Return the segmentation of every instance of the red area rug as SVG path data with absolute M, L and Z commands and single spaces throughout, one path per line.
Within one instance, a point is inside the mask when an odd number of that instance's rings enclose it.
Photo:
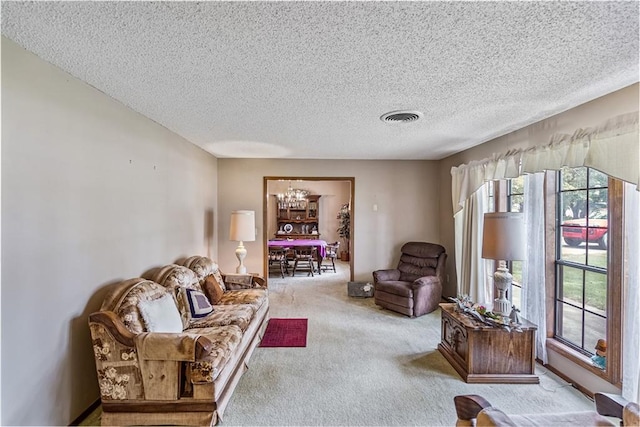
M 306 347 L 307 331 L 307 319 L 297 319 L 271 318 L 268 323 L 264 336 L 261 341 L 260 347 Z

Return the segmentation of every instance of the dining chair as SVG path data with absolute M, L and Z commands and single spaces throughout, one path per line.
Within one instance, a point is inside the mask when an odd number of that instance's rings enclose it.
M 335 260 L 338 256 L 340 243 L 341 242 L 337 241 L 333 243 L 329 243 L 326 245 L 325 260 L 330 258 L 331 262 L 331 266 L 327 263 L 323 262 L 322 267 L 323 271 L 327 271 L 330 268 L 332 268 L 334 273 L 335 271 L 336 273 Z
M 295 276 L 296 271 L 301 267 L 308 271 L 308 275 L 314 276 L 315 267 L 314 263 L 317 258 L 317 246 L 300 246 L 295 248 L 295 256 L 293 268 L 291 276 Z
M 289 268 L 287 257 L 288 248 L 283 247 L 279 246 L 273 246 L 269 248 L 268 261 L 269 271 L 271 271 L 272 267 L 277 267 L 280 272 L 281 277 L 284 278 L 285 276 L 285 271 L 289 275 L 288 266 Z

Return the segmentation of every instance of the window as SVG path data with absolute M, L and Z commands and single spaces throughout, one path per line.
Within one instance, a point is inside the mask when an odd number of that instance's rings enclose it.
M 547 263 L 555 268 L 547 270 L 547 294 L 555 297 L 548 302 L 547 311 L 550 315 L 547 330 L 551 332 L 547 347 L 620 388 L 622 333 L 623 282 L 625 264 L 623 250 L 624 234 L 623 183 L 596 170 L 581 167 L 546 173 L 546 217 L 547 229 L 547 248 L 556 248 L 547 252 Z M 607 347 L 604 369 L 595 367 L 592 360 L 599 339 L 606 339 Z
M 594 169 L 577 168 L 545 173 L 545 199 L 537 202 L 546 204 L 545 212 L 547 228 L 547 264 L 550 268 L 546 272 L 547 295 L 551 297 L 546 308 L 549 318 L 546 326 L 549 336 L 547 343 L 548 347 L 611 383 L 619 385 L 621 344 L 621 321 L 623 264 L 622 249 L 622 226 L 624 222 L 622 214 L 622 183 Z M 523 212 L 525 199 L 524 176 L 496 182 L 494 194 L 496 210 L 502 211 Z M 522 272 L 523 262 L 515 261 L 507 264 L 514 278 L 510 298 L 517 308 L 521 309 L 523 284 Z M 604 370 L 596 368 L 591 361 L 598 339 L 607 339 L 607 362 Z
M 593 169 L 581 168 L 566 168 L 558 172 L 558 185 L 556 218 L 558 222 L 556 244 L 555 338 L 572 348 L 588 356 L 593 356 L 598 339 L 606 339 L 607 335 L 608 231 L 608 176 Z

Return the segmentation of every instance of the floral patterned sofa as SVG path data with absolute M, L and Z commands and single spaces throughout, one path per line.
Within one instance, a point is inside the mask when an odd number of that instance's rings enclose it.
M 194 256 L 179 260 L 174 264 L 152 269 L 138 278 L 129 279 L 114 286 L 107 295 L 99 311 L 90 315 L 89 322 L 94 351 L 103 411 L 102 425 L 152 425 L 165 424 L 188 425 L 215 425 L 221 417 L 254 349 L 260 341 L 268 319 L 268 293 L 264 279 L 251 275 L 222 275 L 213 261 L 206 257 Z

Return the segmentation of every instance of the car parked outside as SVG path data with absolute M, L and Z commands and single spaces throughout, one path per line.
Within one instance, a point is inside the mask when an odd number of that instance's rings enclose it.
M 600 208 L 592 211 L 588 219 L 584 218 L 570 219 L 562 223 L 562 236 L 567 245 L 574 247 L 578 246 L 584 242 L 594 243 L 598 243 L 599 247 L 603 249 L 607 249 L 608 229 L 608 219 L 607 215 L 608 211 L 604 208 Z

